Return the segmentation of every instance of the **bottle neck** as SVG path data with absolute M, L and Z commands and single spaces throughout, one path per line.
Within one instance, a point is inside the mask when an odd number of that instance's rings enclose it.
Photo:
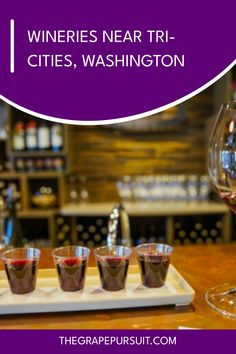
M 8 206 L 9 218 L 10 216 L 12 217 L 16 217 L 16 213 L 17 215 L 16 210 L 14 203 L 15 202 L 11 202 L 11 204 L 10 202 Z
M 23 240 L 22 231 L 21 227 L 20 222 L 17 216 L 17 211 L 15 207 L 14 200 L 10 200 L 8 203 L 8 211 L 9 213 L 7 222 L 6 227 L 6 233 L 7 243 L 12 246 L 15 247 L 22 247 L 23 245 Z

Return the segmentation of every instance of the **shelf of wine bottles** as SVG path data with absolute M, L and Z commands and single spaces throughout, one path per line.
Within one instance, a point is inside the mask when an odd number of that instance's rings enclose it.
M 78 244 L 82 246 L 86 246 L 90 248 L 98 247 L 99 246 L 106 245 L 107 235 L 108 230 L 107 228 L 108 218 L 106 217 L 100 216 L 102 217 L 90 217 L 76 218 L 76 233 L 78 241 Z
M 174 217 L 173 225 L 174 227 L 174 236 L 173 241 L 174 245 L 182 244 L 218 244 L 222 243 L 224 239 L 223 234 L 223 215 L 208 215 L 206 216 L 178 216 Z
M 131 217 L 130 221 L 131 241 L 133 246 L 148 242 L 166 242 L 166 218 L 146 217 Z M 76 218 L 76 228 L 78 243 L 80 245 L 86 246 L 91 248 L 107 244 L 107 237 L 108 231 L 107 227 L 108 219 L 107 217 L 84 217 L 82 218 Z M 117 243 L 121 245 L 121 234 L 120 225 L 118 225 Z
M 134 217 L 130 219 L 131 237 L 133 246 L 135 246 L 144 243 L 167 243 L 167 219 L 164 217 Z
M 224 242 L 224 215 L 220 214 L 212 214 L 214 215 L 174 216 L 170 225 L 168 217 L 130 217 L 130 229 L 132 246 L 136 246 L 143 243 L 171 243 L 175 245 L 202 244 L 219 244 Z M 99 217 L 66 217 L 58 215 L 56 218 L 56 245 L 61 246 L 76 244 L 91 248 L 106 245 L 108 231 L 107 227 L 108 217 L 103 216 Z M 117 242 L 121 244 L 121 231 L 119 226 Z
M 72 235 L 72 219 L 69 217 L 63 217 L 59 215 L 57 215 L 56 218 L 56 242 L 57 246 L 68 246 L 72 244 L 73 244 Z
M 108 217 L 103 216 L 97 217 L 77 217 L 75 218 L 65 217 L 58 215 L 56 218 L 56 242 L 57 246 L 63 246 L 70 245 L 74 243 L 91 248 L 106 245 L 107 241 L 108 227 L 107 229 Z M 164 243 L 168 242 L 166 236 L 167 232 L 166 228 L 167 220 L 165 217 L 132 217 L 130 220 L 130 224 L 132 247 L 144 243 L 155 242 Z M 119 224 L 117 243 L 121 243 L 121 233 L 120 226 Z
M 84 246 L 91 248 L 97 247 L 106 244 L 107 234 L 107 227 L 108 217 L 97 217 L 99 218 L 89 217 L 77 218 L 63 217 L 59 215 L 56 218 L 56 242 L 57 246 L 65 246 L 70 245 L 75 243 L 79 245 Z
M 16 171 L 19 172 L 27 172 L 31 173 L 36 172 L 61 172 L 65 170 L 66 168 L 66 162 L 64 157 L 54 157 L 48 156 L 38 157 L 32 156 L 34 157 L 20 157 L 14 158 L 14 166 Z
M 46 122 L 41 120 L 36 119 L 32 117 L 28 117 L 24 116 L 24 117 L 14 119 L 12 123 L 11 145 L 14 152 L 40 152 L 44 151 L 55 152 L 62 151 L 64 147 L 64 128 L 62 124 Z
M 65 126 L 61 124 L 42 121 L 31 116 L 28 116 L 13 108 L 12 109 L 12 113 L 8 120 L 10 132 L 5 150 L 7 150 L 7 156 L 9 155 L 11 166 L 14 171 L 26 173 L 49 172 L 62 172 L 66 171 L 68 167 L 67 144 L 67 130 Z M 7 169 L 6 165 L 3 169 Z
M 48 219 L 42 218 L 33 219 L 24 217 L 25 218 L 20 218 L 20 223 L 24 240 L 24 243 L 29 244 L 32 246 L 42 246 L 49 245 L 48 238 L 45 237 L 48 235 Z

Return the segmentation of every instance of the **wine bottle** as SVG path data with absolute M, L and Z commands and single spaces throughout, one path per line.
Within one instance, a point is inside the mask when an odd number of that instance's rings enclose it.
M 45 122 L 41 122 L 39 126 L 38 127 L 37 133 L 38 135 L 38 148 L 41 150 L 49 150 L 50 148 L 50 131 L 49 127 Z
M 9 187 L 7 191 L 7 208 L 9 213 L 6 225 L 5 237 L 7 245 L 14 247 L 22 247 L 23 245 L 23 235 L 19 220 L 17 216 L 17 211 L 15 205 L 14 193 L 14 189 L 10 187 Z
M 23 122 L 21 121 L 17 121 L 14 127 L 13 138 L 13 149 L 17 151 L 21 151 L 25 150 L 25 127 Z
M 54 151 L 58 151 L 62 149 L 63 147 L 63 129 L 61 124 L 54 124 L 51 128 L 51 142 L 52 150 Z
M 94 236 L 94 241 L 98 243 L 99 242 L 100 242 L 102 238 L 100 234 L 96 233 Z
M 30 120 L 26 126 L 26 131 L 25 129 L 26 135 L 26 146 L 27 150 L 36 150 L 37 148 L 37 128 L 36 121 L 32 120 Z

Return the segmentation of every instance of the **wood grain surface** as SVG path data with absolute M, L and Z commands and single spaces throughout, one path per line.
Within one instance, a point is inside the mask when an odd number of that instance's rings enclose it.
M 209 308 L 205 301 L 205 293 L 208 288 L 217 284 L 225 282 L 230 282 L 236 284 L 236 277 L 235 273 L 236 265 L 236 245 L 189 246 L 175 247 L 172 259 L 172 263 L 196 291 L 196 296 L 193 304 L 187 307 L 179 308 L 172 306 L 149 308 L 84 312 L 25 315 L 14 315 L 0 316 L 0 329 L 176 329 L 180 326 L 192 327 L 203 329 L 236 329 L 236 320 L 223 317 Z M 53 263 L 50 249 L 43 249 L 40 264 L 40 268 L 48 268 L 53 267 Z M 90 266 L 95 264 L 94 257 L 90 256 Z M 135 253 L 133 253 L 132 263 L 136 264 Z
M 82 175 L 87 176 L 86 188 L 87 187 L 92 201 L 113 201 L 118 199 L 115 181 L 125 175 L 152 175 L 175 174 L 202 174 L 206 173 L 206 168 L 207 146 L 209 138 L 207 131 L 207 127 L 209 123 L 209 119 L 213 112 L 213 89 L 209 88 L 186 102 L 186 120 L 178 127 L 172 131 L 167 131 L 131 134 L 120 131 L 114 127 L 114 129 L 108 129 L 101 126 L 94 126 L 90 127 L 82 126 L 68 126 L 68 144 L 70 161 L 69 168 L 76 175 Z M 150 120 L 158 118 L 154 116 L 150 116 Z

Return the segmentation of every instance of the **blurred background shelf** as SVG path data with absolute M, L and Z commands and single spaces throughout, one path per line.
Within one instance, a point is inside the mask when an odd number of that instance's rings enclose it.
M 207 214 L 228 213 L 229 211 L 228 207 L 225 204 L 211 201 L 200 202 L 192 201 L 193 202 L 178 201 L 178 203 L 174 203 L 173 201 L 151 202 L 122 202 L 130 217 L 131 216 L 164 216 L 180 215 Z M 68 216 L 84 216 L 89 215 L 91 216 L 108 215 L 112 209 L 115 203 L 109 202 L 105 203 L 99 202 L 101 203 L 92 203 L 70 204 L 64 205 L 60 210 L 61 215 Z
M 20 157 L 24 158 L 33 157 L 46 157 L 50 156 L 54 157 L 58 156 L 62 156 L 66 155 L 66 152 L 64 151 L 39 151 L 35 150 L 37 151 L 17 151 L 11 152 L 11 156 L 14 157 Z
M 18 194 L 17 207 L 25 237 L 33 244 L 58 245 L 66 245 L 77 243 L 94 247 L 106 242 L 108 217 L 114 204 L 123 199 L 130 216 L 133 245 L 143 242 L 168 242 L 174 244 L 204 244 L 228 242 L 236 239 L 236 219 L 224 204 L 217 200 L 202 201 L 166 200 L 169 196 L 158 201 L 149 201 L 137 196 L 146 188 L 145 192 L 151 199 L 155 199 L 148 187 L 161 176 L 167 176 L 173 185 L 173 176 L 183 176 L 185 181 L 207 175 L 207 145 L 217 111 L 223 102 L 236 96 L 236 72 L 235 68 L 216 83 L 204 91 L 184 103 L 169 110 L 134 122 L 108 126 L 82 126 L 60 125 L 61 145 L 57 152 L 50 141 L 48 149 L 42 150 L 37 145 L 33 151 L 21 146 L 21 151 L 16 150 L 15 134 L 27 134 L 26 129 L 32 121 L 37 133 L 42 124 L 51 132 L 55 127 L 52 122 L 43 121 L 11 107 L 4 102 L 0 102 L 0 195 L 4 198 L 7 187 L 13 184 Z M 42 188 L 54 195 L 55 204 L 44 208 L 36 205 L 34 197 L 41 193 Z M 125 182 L 129 193 L 134 185 L 144 180 L 129 200 L 121 195 L 119 184 Z M 16 126 L 21 122 L 21 131 L 16 131 Z

